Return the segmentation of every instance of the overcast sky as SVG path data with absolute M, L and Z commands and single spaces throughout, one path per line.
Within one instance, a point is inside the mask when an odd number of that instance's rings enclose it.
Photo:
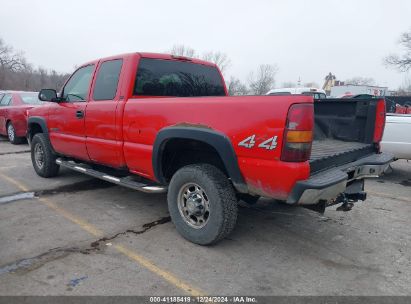
M 396 88 L 404 82 L 406 75 L 385 67 L 382 61 L 387 54 L 401 50 L 398 41 L 400 33 L 411 29 L 411 0 L 285 0 L 281 1 L 237 0 L 233 1 L 217 0 L 200 1 L 160 0 L 135 1 L 77 0 L 64 1 L 54 0 L 0 0 L 0 37 L 16 49 L 24 51 L 28 61 L 35 65 L 63 72 L 72 72 L 74 66 L 96 58 L 132 51 L 168 52 L 174 44 L 186 44 L 201 53 L 212 50 L 226 52 L 232 63 L 225 76 L 233 75 L 245 81 L 249 72 L 262 63 L 278 64 L 277 86 L 286 81 L 297 81 L 300 76 L 303 83 L 313 81 L 321 85 L 326 74 L 332 72 L 340 81 L 356 76 L 373 77 L 378 84 Z

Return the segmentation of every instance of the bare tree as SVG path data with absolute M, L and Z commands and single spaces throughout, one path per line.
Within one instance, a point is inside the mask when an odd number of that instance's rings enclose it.
M 246 95 L 248 94 L 248 90 L 247 86 L 238 79 L 234 77 L 231 77 L 228 83 L 228 93 L 230 96 L 239 95 Z
M 290 82 L 290 81 L 288 82 L 283 82 L 282 85 L 283 88 L 293 88 L 297 87 L 297 84 L 294 82 Z
M 5 44 L 5 42 L 0 37 L 0 87 L 4 86 L 4 82 L 6 77 L 6 73 L 9 71 L 13 72 L 20 71 L 25 68 L 26 62 L 22 53 L 15 52 L 11 46 Z
M 390 66 L 392 66 L 403 72 L 408 71 L 411 67 L 411 30 L 408 32 L 406 32 L 402 34 L 400 38 L 399 43 L 403 48 L 404 50 L 402 54 L 400 55 L 396 54 L 392 54 L 386 57 L 385 59 L 385 63 Z
M 375 80 L 373 78 L 369 77 L 354 77 L 350 79 L 347 79 L 345 82 L 345 84 L 350 85 L 373 85 L 375 84 Z
M 174 45 L 170 51 L 170 52 L 172 55 L 189 57 L 194 58 L 198 57 L 197 56 L 196 51 L 193 49 L 189 47 L 182 44 L 176 44 L 178 45 Z
M 411 94 L 411 87 L 404 87 L 400 86 L 395 93 L 394 96 L 410 96 Z
M 275 84 L 275 76 L 279 68 L 275 65 L 266 64 L 262 64 L 257 69 L 256 73 L 252 72 L 249 75 L 249 87 L 252 94 L 257 95 L 262 95 L 267 93 Z
M 63 85 L 66 80 L 68 75 L 66 76 L 62 75 L 58 73 L 54 70 L 52 70 L 49 76 L 50 89 L 51 88 L 57 90 L 59 90 Z
M 60 74 L 55 71 L 50 71 L 44 68 L 35 69 L 26 60 L 23 53 L 14 51 L 12 47 L 5 44 L 5 43 L 0 37 L 0 89 L 13 90 L 37 91 L 42 88 L 60 88 L 69 75 L 67 74 Z
M 403 81 L 403 82 L 399 87 L 394 94 L 394 95 L 399 96 L 410 96 L 411 94 L 411 79 L 408 77 L 406 77 Z
M 5 44 L 3 40 L 0 37 L 0 66 L 5 69 L 7 69 L 11 71 L 17 71 L 21 70 L 25 67 L 26 63 L 23 54 L 20 52 L 15 52 L 11 46 Z
M 44 68 L 43 67 L 39 67 L 38 70 L 39 75 L 40 87 L 43 88 L 46 86 L 47 78 L 48 71 Z
M 192 48 L 182 44 L 175 44 L 170 51 L 172 55 L 189 57 L 193 58 L 197 58 L 214 63 L 218 66 L 222 73 L 226 72 L 231 63 L 230 60 L 226 54 L 218 51 L 216 52 L 212 51 L 206 52 L 200 57 L 196 51 Z
M 33 86 L 35 78 L 34 75 L 35 72 L 30 64 L 27 64 L 24 70 L 19 73 L 19 77 L 17 77 L 21 79 L 20 87 L 19 89 L 27 91 L 31 89 Z
M 304 87 L 306 87 L 319 88 L 319 87 L 318 83 L 317 83 L 313 81 L 314 82 L 310 82 L 304 83 Z
M 202 57 L 203 60 L 215 63 L 219 68 L 223 74 L 224 74 L 229 66 L 230 66 L 231 62 L 227 55 L 227 54 L 220 52 L 215 52 L 209 51 L 211 52 L 204 53 Z

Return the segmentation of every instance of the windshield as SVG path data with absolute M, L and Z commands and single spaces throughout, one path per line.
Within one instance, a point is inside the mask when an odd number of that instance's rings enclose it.
M 32 92 L 34 93 L 19 93 L 19 95 L 21 99 L 24 104 L 37 105 L 43 104 L 43 102 L 42 101 L 38 99 L 38 93 Z
M 174 96 L 179 97 L 202 96 L 226 96 L 222 78 L 216 67 L 187 62 L 167 60 L 142 58 L 139 64 L 134 91 L 134 95 L 157 96 Z

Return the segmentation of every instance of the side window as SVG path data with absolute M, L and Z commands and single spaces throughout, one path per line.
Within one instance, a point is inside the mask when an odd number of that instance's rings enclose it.
M 112 60 L 104 62 L 100 66 L 100 68 L 97 75 L 96 82 L 94 86 L 93 99 L 96 100 L 112 100 L 116 96 L 118 81 L 120 77 L 121 66 L 123 65 L 123 59 L 115 59 L 117 60 Z
M 0 106 L 6 106 L 10 105 L 12 97 L 12 95 L 11 94 L 7 94 L 1 99 Z
M 119 78 L 123 60 L 119 59 L 115 60 L 107 61 L 101 64 L 95 83 L 93 95 L 93 100 L 113 100 L 116 94 Z
M 93 72 L 94 65 L 90 65 L 81 68 L 76 71 L 71 77 L 65 86 L 63 92 L 62 96 L 65 100 L 70 102 L 77 101 L 85 101 L 88 91 Z

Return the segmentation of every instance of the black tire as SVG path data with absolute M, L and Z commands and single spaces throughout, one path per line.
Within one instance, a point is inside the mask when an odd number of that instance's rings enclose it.
M 39 134 L 35 134 L 31 141 L 31 156 L 32 162 L 34 169 L 38 175 L 45 178 L 52 177 L 56 176 L 58 174 L 60 166 L 56 164 L 56 156 L 53 152 L 48 136 L 42 133 L 37 133 Z M 40 152 L 39 148 L 43 151 L 42 166 L 40 160 L 39 156 L 35 154 Z
M 13 125 L 12 122 L 8 122 L 6 128 L 7 128 L 7 132 L 8 138 L 10 142 L 11 143 L 15 145 L 22 144 L 25 140 L 25 138 L 23 137 L 19 137 L 17 136 Z
M 208 164 L 197 164 L 186 166 L 178 170 L 173 176 L 170 183 L 168 191 L 168 206 L 171 218 L 176 227 L 177 231 L 185 238 L 194 243 L 202 245 L 208 245 L 213 244 L 228 236 L 235 226 L 237 218 L 237 201 L 233 187 L 228 178 L 217 168 Z M 184 189 L 188 187 L 192 184 L 198 185 L 202 191 L 206 200 L 209 211 L 208 216 L 202 227 L 194 228 L 191 222 L 182 214 L 189 211 L 180 211 L 179 204 L 179 200 Z M 188 199 L 186 199 L 183 205 L 188 203 Z M 199 220 L 202 224 L 202 220 Z

